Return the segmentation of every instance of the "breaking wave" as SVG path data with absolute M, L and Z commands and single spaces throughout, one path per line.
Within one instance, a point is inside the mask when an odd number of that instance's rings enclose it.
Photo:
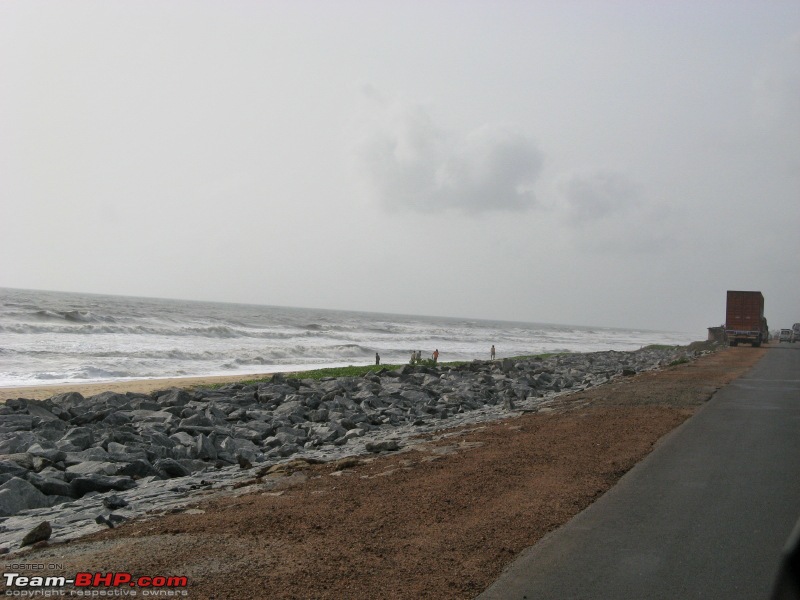
M 384 364 L 406 363 L 412 350 L 421 350 L 426 357 L 437 347 L 442 361 L 488 358 L 489 347 L 495 343 L 499 357 L 562 351 L 632 350 L 651 343 L 689 343 L 691 336 L 641 331 L 427 317 L 370 314 L 351 312 L 55 293 L 0 289 L 0 385 L 34 385 L 41 383 L 203 375 L 225 372 L 256 373 L 291 368 L 373 363 L 376 351 Z

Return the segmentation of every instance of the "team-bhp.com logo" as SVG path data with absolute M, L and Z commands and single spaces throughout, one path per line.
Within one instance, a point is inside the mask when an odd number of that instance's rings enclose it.
M 109 573 L 91 572 L 79 572 L 72 578 L 57 576 L 24 575 L 17 573 L 4 573 L 5 596 L 29 598 L 68 597 L 188 597 L 188 579 L 184 576 L 144 576 L 134 577 L 130 572 L 113 572 Z

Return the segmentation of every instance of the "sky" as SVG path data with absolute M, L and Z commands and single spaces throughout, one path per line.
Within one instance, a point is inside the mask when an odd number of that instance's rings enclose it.
M 38 289 L 350 310 L 697 332 L 724 322 L 726 289 L 762 290 L 771 329 L 800 322 L 800 1 L 409 1 L 56 1 L 3 0 L 0 9 L 0 287 Z

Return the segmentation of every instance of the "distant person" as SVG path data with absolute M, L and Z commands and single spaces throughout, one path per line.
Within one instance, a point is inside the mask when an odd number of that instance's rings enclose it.
M 435 349 L 432 355 L 434 363 L 437 363 L 438 361 L 439 353 L 438 349 Z
M 375 357 L 375 363 L 376 365 L 380 365 L 380 357 L 379 353 L 376 352 Z
M 490 360 L 494 360 L 496 356 L 495 346 L 493 345 L 492 344 L 490 351 Z

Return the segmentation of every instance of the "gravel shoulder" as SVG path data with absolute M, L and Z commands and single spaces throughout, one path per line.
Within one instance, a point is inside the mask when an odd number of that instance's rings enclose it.
M 399 452 L 322 464 L 293 461 L 280 472 L 255 477 L 229 497 L 210 499 L 178 513 L 145 518 L 68 543 L 38 546 L 15 557 L 21 563 L 61 563 L 66 576 L 79 571 L 129 571 L 136 575 L 187 576 L 189 598 L 473 598 L 486 588 L 520 552 L 591 504 L 652 449 L 659 439 L 693 414 L 715 391 L 750 368 L 768 349 L 729 348 L 683 364 L 618 380 L 568 396 L 559 396 L 537 413 L 425 435 Z

